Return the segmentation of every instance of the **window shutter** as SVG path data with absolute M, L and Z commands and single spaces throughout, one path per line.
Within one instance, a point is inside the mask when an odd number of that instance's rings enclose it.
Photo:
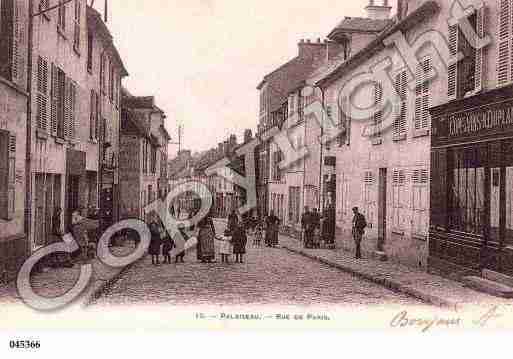
M 80 33 L 81 7 L 81 0 L 75 0 L 75 4 L 74 25 L 74 48 L 78 53 L 80 50 Z
M 9 132 L 4 130 L 0 130 L 0 218 L 5 219 L 9 219 Z
M 64 107 L 64 136 L 67 140 L 72 138 L 72 120 L 73 122 L 72 113 L 72 107 L 71 80 L 67 76 L 65 80 Z
M 95 125 L 95 137 L 98 141 L 100 137 L 100 128 L 101 108 L 101 99 L 99 94 L 97 93 L 95 93 L 96 100 L 95 101 L 96 110 Z
M 511 7 L 510 0 L 500 0 L 499 7 L 499 25 L 498 48 L 498 57 L 497 74 L 498 78 L 497 80 L 499 87 L 510 82 L 510 69 L 511 63 L 510 64 L 511 30 L 512 32 L 511 24 Z
M 58 123 L 59 101 L 59 88 L 58 69 L 56 65 L 52 63 L 51 74 L 51 122 L 51 133 L 53 136 L 57 136 Z
M 459 25 L 450 25 L 449 28 L 449 44 L 450 52 L 452 57 L 449 64 L 448 69 L 448 100 L 456 100 L 458 93 L 458 65 L 457 60 L 459 37 Z
M 396 75 L 395 82 L 395 87 L 397 94 L 399 97 L 399 102 L 394 105 L 394 123 L 393 127 L 394 133 L 394 140 L 403 139 L 406 137 L 406 133 L 407 101 L 407 75 L 406 71 L 402 71 Z
M 428 75 L 432 67 L 430 58 L 426 58 L 419 64 L 416 75 L 415 106 L 415 113 L 414 124 L 415 130 L 428 129 L 430 117 L 429 111 L 430 103 L 430 83 L 428 77 Z
M 37 84 L 37 114 L 36 112 L 37 120 L 37 124 L 38 128 L 48 132 L 48 118 L 47 114 L 48 106 L 48 62 L 43 58 L 40 55 L 38 59 Z
M 90 139 L 96 139 L 96 112 L 97 114 L 96 105 L 96 96 L 93 90 L 91 90 L 90 95 Z
M 475 93 L 481 92 L 483 87 L 484 67 L 485 66 L 484 59 L 484 48 L 477 48 L 477 45 L 475 49 L 476 53 L 475 60 L 476 61 L 475 68 Z M 485 36 L 485 8 L 486 7 L 482 6 L 477 9 L 476 16 L 476 28 L 479 39 L 483 39 Z
M 13 82 L 17 82 L 20 78 L 22 69 L 20 66 L 20 51 L 21 33 L 20 12 L 20 5 L 18 1 L 14 1 L 13 10 L 13 23 L 12 52 L 12 58 L 11 67 L 12 65 L 11 73 Z
M 381 130 L 382 116 L 383 114 L 381 110 L 376 110 L 373 117 L 374 131 L 373 136 L 378 137 L 382 136 L 381 135 Z M 375 109 L 380 108 L 382 101 L 383 96 L 381 84 L 376 83 L 374 87 L 374 99 Z
M 71 117 L 70 126 L 71 124 L 70 133 L 70 137 L 74 139 L 77 138 L 77 133 L 76 135 L 77 127 L 77 122 L 76 124 L 77 118 L 76 110 L 77 102 L 77 87 L 75 82 L 74 81 L 70 81 L 70 87 L 71 105 L 70 109 L 71 113 Z
M 49 8 L 49 1 L 51 0 L 40 0 L 39 5 L 39 11 L 41 11 L 45 10 Z M 45 12 L 43 15 L 47 20 L 48 18 L 49 20 L 51 11 L 47 11 L 49 12 Z

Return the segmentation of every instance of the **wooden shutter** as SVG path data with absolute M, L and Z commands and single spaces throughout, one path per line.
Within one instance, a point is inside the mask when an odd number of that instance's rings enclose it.
M 448 99 L 453 100 L 457 99 L 458 95 L 458 66 L 457 59 L 459 39 L 459 25 L 458 24 L 454 25 L 449 25 L 449 44 L 450 52 L 452 57 L 449 64 L 448 69 Z
M 70 125 L 71 125 L 70 132 L 70 137 L 74 139 L 78 137 L 76 132 L 78 127 L 77 126 L 77 87 L 75 82 L 74 81 L 70 81 L 70 96 L 71 104 L 70 108 L 71 114 L 70 113 L 71 118 Z
M 395 87 L 397 94 L 399 98 L 399 102 L 394 105 L 394 124 L 393 128 L 394 132 L 394 139 L 398 140 L 406 138 L 407 119 L 407 74 L 406 69 L 397 74 L 395 80 Z
M 37 120 L 37 127 L 42 130 L 48 131 L 48 69 L 48 62 L 43 57 L 39 56 L 38 59 L 37 82 L 37 114 L 36 112 Z
M 100 125 L 101 111 L 101 107 L 102 107 L 100 95 L 97 93 L 95 93 L 96 100 L 95 101 L 96 110 L 95 125 L 95 137 L 98 141 L 100 138 Z
M 481 92 L 483 88 L 484 68 L 485 64 L 484 59 L 484 55 L 485 47 L 480 48 L 479 49 L 477 45 L 475 49 L 476 53 L 475 60 L 475 90 L 474 88 L 475 93 Z M 485 7 L 481 6 L 480 8 L 476 10 L 476 31 L 479 39 L 483 39 L 485 36 L 485 26 L 486 28 L 485 19 Z
M 42 11 L 49 8 L 49 1 L 51 0 L 40 0 L 39 3 L 39 11 Z M 50 19 L 50 15 L 51 11 L 49 11 L 44 13 L 43 12 L 43 16 L 47 19 Z
M 80 44 L 81 26 L 80 28 L 81 20 L 81 0 L 75 0 L 75 5 L 74 26 L 74 49 L 78 52 L 80 52 Z
M 421 61 L 417 69 L 416 77 L 415 104 L 415 111 L 414 126 L 415 130 L 427 129 L 429 125 L 430 119 L 429 109 L 430 105 L 430 84 L 428 76 L 432 68 L 431 59 L 427 58 Z
M 12 76 L 11 72 L 12 68 L 12 58 L 11 54 L 12 50 L 12 36 L 10 36 L 13 32 L 13 22 L 12 24 L 13 16 L 13 7 L 14 5 L 13 0 L 0 0 L 0 12 L 1 10 L 0 19 L 0 76 L 4 77 L 10 80 Z
M 12 65 L 11 73 L 13 82 L 17 82 L 22 70 L 19 65 L 20 57 L 20 37 L 21 33 L 20 14 L 19 2 L 14 0 L 13 9 L 13 18 L 12 22 L 13 26 L 12 45 L 12 52 L 11 67 Z
M 9 214 L 9 152 L 9 132 L 4 130 L 0 130 L 0 218 L 6 220 L 10 219 Z
M 72 114 L 72 81 L 66 77 L 65 80 L 64 104 L 64 136 L 67 140 L 72 138 L 73 119 Z
M 97 112 L 96 107 L 96 96 L 93 89 L 92 91 L 91 89 L 90 96 L 90 139 L 96 139 L 96 116 Z
M 373 119 L 374 131 L 373 136 L 378 137 L 382 136 L 381 135 L 381 128 L 383 112 L 380 110 L 376 110 L 374 114 Z M 375 109 L 377 109 L 381 107 L 383 96 L 383 92 L 381 84 L 376 83 L 374 87 L 374 99 Z
M 497 81 L 499 86 L 505 85 L 510 82 L 510 69 L 511 63 L 510 59 L 511 53 L 510 49 L 511 47 L 511 30 L 512 32 L 511 23 L 511 14 L 512 8 L 510 0 L 499 0 L 499 23 L 498 50 Z
M 59 112 L 59 82 L 58 69 L 56 65 L 52 63 L 51 74 L 51 121 L 50 119 L 51 127 L 51 133 L 53 136 L 57 136 Z

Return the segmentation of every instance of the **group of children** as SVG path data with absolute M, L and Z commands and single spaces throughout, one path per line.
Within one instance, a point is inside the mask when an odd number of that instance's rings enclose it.
M 157 221 L 153 221 L 150 225 L 151 240 L 150 243 L 149 252 L 152 257 L 152 265 L 160 265 L 160 254 L 162 253 L 164 259 L 163 264 L 171 264 L 171 257 L 170 253 L 176 246 L 175 242 L 167 232 L 162 223 L 160 223 Z M 175 256 L 175 263 L 184 263 L 185 251 L 182 251 Z M 188 239 L 185 233 L 181 230 L 182 234 L 186 240 Z

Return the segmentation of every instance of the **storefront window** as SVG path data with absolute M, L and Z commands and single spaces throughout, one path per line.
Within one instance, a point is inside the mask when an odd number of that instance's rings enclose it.
M 506 193 L 505 197 L 506 199 L 506 218 L 505 239 L 505 243 L 508 245 L 513 245 L 513 167 L 506 167 Z
M 484 231 L 485 203 L 484 199 L 485 181 L 485 168 L 475 166 L 475 162 L 468 152 L 456 152 L 454 155 L 454 165 L 452 177 L 452 183 L 450 221 L 451 229 L 454 230 L 477 235 L 483 235 Z
M 491 178 L 490 185 L 490 230 L 489 235 L 491 240 L 498 241 L 500 240 L 500 225 L 501 191 L 501 175 L 500 168 L 492 168 L 490 171 Z

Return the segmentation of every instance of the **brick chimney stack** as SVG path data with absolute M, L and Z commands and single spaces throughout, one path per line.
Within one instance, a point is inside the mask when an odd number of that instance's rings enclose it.
M 369 4 L 365 9 L 367 13 L 367 17 L 374 20 L 386 20 L 390 18 L 392 6 L 389 6 L 389 0 L 382 0 L 382 5 L 377 5 L 376 2 L 378 0 L 369 0 Z

